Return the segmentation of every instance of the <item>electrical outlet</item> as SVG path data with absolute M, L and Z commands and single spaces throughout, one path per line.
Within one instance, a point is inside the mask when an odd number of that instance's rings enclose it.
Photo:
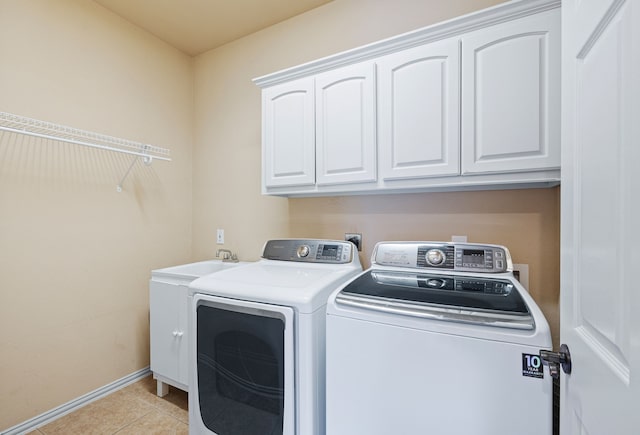
M 224 244 L 224 229 L 217 229 L 216 236 L 216 243 L 219 244 Z
M 345 233 L 345 240 L 351 242 L 356 246 L 358 251 L 362 251 L 362 235 L 358 233 Z

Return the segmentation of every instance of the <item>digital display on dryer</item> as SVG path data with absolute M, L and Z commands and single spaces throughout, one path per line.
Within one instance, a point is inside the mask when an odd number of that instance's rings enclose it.
M 485 254 L 484 250 L 480 250 L 464 249 L 462 257 L 464 264 L 479 264 L 484 265 L 485 261 Z
M 324 245 L 321 255 L 323 257 L 327 257 L 336 258 L 338 254 L 338 246 L 334 245 Z

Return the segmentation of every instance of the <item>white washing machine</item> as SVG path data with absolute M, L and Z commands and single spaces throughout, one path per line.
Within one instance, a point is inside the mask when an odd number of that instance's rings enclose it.
M 362 271 L 355 245 L 342 241 L 289 239 L 267 241 L 260 261 L 198 279 L 190 283 L 189 352 L 189 434 L 246 435 L 323 435 L 325 431 L 325 342 L 326 301 L 331 292 Z
M 372 267 L 330 295 L 327 310 L 327 435 L 437 434 L 442 435 L 544 435 L 552 433 L 552 378 L 540 360 L 539 350 L 552 348 L 549 326 L 542 313 L 528 293 L 513 276 L 509 251 L 503 246 L 428 242 L 385 242 L 377 244 L 372 257 Z

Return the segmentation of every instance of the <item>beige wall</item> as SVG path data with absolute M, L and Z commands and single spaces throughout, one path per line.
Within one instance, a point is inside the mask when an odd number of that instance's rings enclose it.
M 287 199 L 260 196 L 260 90 L 250 82 L 253 78 L 499 3 L 499 0 L 475 0 L 444 2 L 437 0 L 336 0 L 326 5 L 197 57 L 195 63 L 196 109 L 196 146 L 194 150 L 194 259 L 210 258 L 215 252 L 215 228 L 225 228 L 226 247 L 238 252 L 241 259 L 256 260 L 262 245 L 267 238 L 289 236 L 342 238 L 346 231 L 363 232 L 365 247 L 362 259 L 367 265 L 370 251 L 378 240 L 403 239 L 449 240 L 452 234 L 467 234 L 470 241 L 506 244 L 511 249 L 515 262 L 529 263 L 531 291 L 550 320 L 556 344 L 558 331 L 559 253 L 559 189 L 338 197 L 330 198 Z
M 115 188 L 131 162 L 130 156 L 0 132 L 0 431 L 28 419 L 149 365 L 148 286 L 149 270 L 191 260 L 191 215 L 193 91 L 192 59 L 134 27 L 88 0 L 1 0 L 0 5 L 0 110 L 169 148 L 174 160 L 135 167 L 118 194 Z

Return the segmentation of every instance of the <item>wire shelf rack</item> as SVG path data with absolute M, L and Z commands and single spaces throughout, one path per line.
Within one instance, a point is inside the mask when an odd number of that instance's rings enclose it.
M 170 161 L 170 150 L 151 145 L 118 138 L 61 125 L 4 112 L 0 112 L 0 130 L 70 143 L 101 149 L 135 155 L 139 157 Z
M 0 111 L 0 130 L 12 133 L 22 134 L 45 139 L 64 142 L 94 148 L 137 156 L 116 188 L 118 192 L 122 191 L 122 184 L 130 172 L 137 158 L 142 158 L 145 165 L 150 165 L 154 159 L 165 161 L 171 161 L 170 150 L 148 144 L 132 141 L 66 126 Z

